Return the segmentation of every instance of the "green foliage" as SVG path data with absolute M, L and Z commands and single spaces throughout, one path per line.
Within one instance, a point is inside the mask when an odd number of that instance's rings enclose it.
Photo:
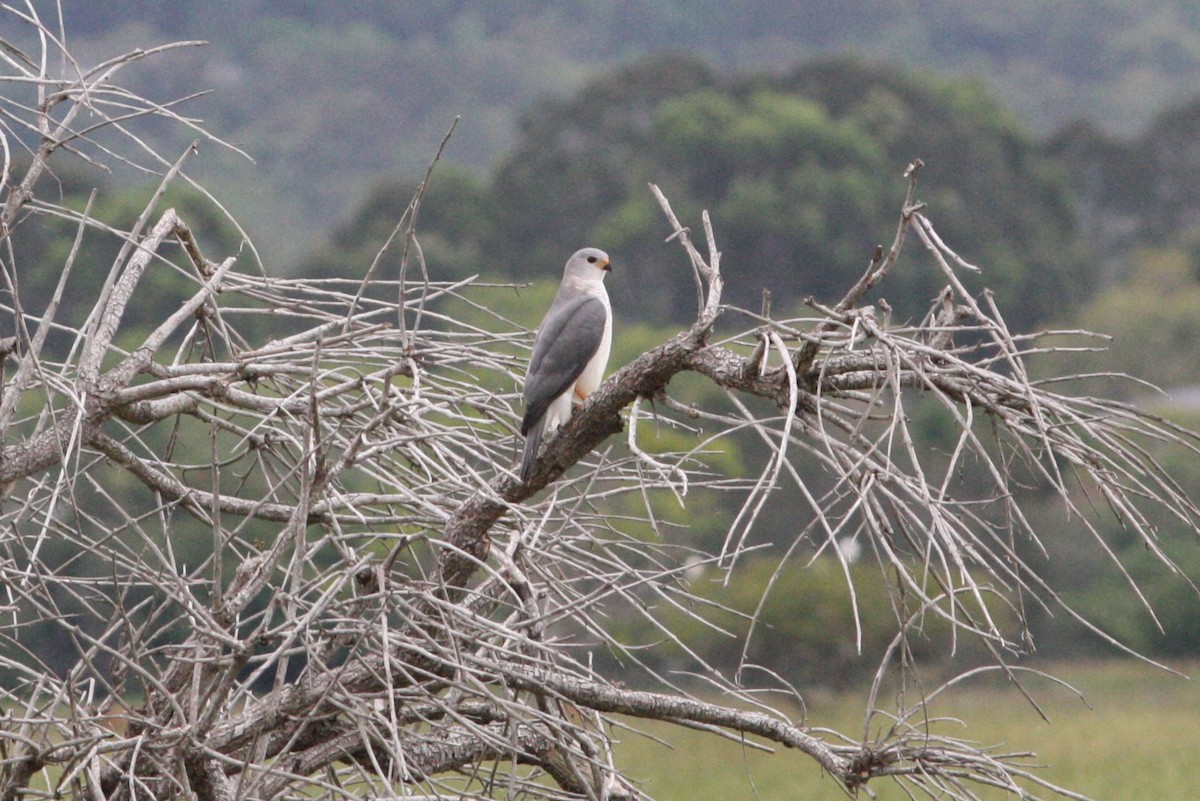
M 1200 148 L 1195 133 L 1200 123 L 1200 99 L 1193 98 L 1162 110 L 1145 130 L 1130 139 L 1116 139 L 1093 121 L 1082 120 L 1063 129 L 1048 142 L 1047 153 L 1066 165 L 1074 192 L 1080 200 L 1086 235 L 1110 272 L 1121 276 L 1128 270 L 1128 261 L 1138 248 L 1182 248 L 1192 256 L 1194 271 L 1200 262 Z
M 362 187 L 383 173 L 419 176 L 454 117 L 462 118 L 447 157 L 475 167 L 487 166 L 529 132 L 519 121 L 537 98 L 568 96 L 585 82 L 638 58 L 666 52 L 699 54 L 720 70 L 763 68 L 778 75 L 800 60 L 847 52 L 900 69 L 921 67 L 949 74 L 986 76 L 992 91 L 1038 131 L 1050 131 L 1075 116 L 1098 120 L 1108 132 L 1138 132 L 1164 102 L 1192 96 L 1200 70 L 1200 20 L 1192 3 L 1180 0 L 1149 4 L 1097 0 L 1086 7 L 1020 0 L 975 5 L 938 0 L 916 5 L 895 0 L 859 7 L 802 0 L 752 0 L 742 3 L 578 0 L 508 4 L 435 1 L 401 7 L 385 0 L 364 0 L 352 6 L 311 0 L 196 0 L 161 14 L 160 3 L 140 0 L 103 4 L 65 0 L 62 13 L 73 40 L 107 57 L 126 47 L 177 38 L 207 40 L 210 46 L 186 53 L 187 70 L 147 70 L 138 86 L 160 101 L 210 88 L 217 92 L 187 107 L 228 140 L 250 150 L 255 165 L 215 149 L 204 154 L 205 172 L 271 261 L 289 265 L 320 239 L 332 220 L 342 218 Z M 603 129 L 610 109 L 643 89 L 629 81 L 594 104 L 595 126 Z M 844 97 L 855 105 L 868 98 L 849 86 Z M 921 155 L 934 163 L 931 151 L 912 148 L 902 158 Z M 56 17 L 50 3 L 42 18 Z
M 61 170 L 55 174 L 58 202 L 82 215 L 94 189 L 95 197 L 55 321 L 80 327 L 98 299 L 97 292 L 112 271 L 125 241 L 111 232 L 130 228 L 144 209 L 152 189 L 117 189 L 81 171 Z M 39 218 L 36 225 L 16 225 L 12 238 L 13 257 L 19 265 L 44 265 L 38 269 L 25 271 L 16 296 L 23 310 L 39 316 L 53 295 L 79 230 L 78 221 L 61 218 Z M 120 346 L 134 346 L 164 319 L 163 309 L 174 309 L 195 292 L 200 278 L 178 247 L 168 260 L 153 259 L 139 283 L 133 301 L 126 307 Z M 172 189 L 160 200 L 143 233 L 151 228 L 164 210 L 174 207 L 184 221 L 193 229 L 207 257 L 216 261 L 240 252 L 241 239 L 235 228 L 207 201 L 191 191 Z M 71 346 L 69 339 L 55 332 L 46 340 L 52 354 Z M 4 290 L 0 295 L 6 304 L 14 302 L 12 291 Z
M 473 259 L 518 278 L 552 275 L 569 252 L 586 243 L 603 247 L 615 257 L 616 271 L 609 286 L 616 307 L 638 319 L 685 321 L 694 313 L 693 297 L 676 251 L 660 245 L 665 224 L 645 185 L 660 182 L 683 219 L 693 221 L 701 209 L 711 209 L 731 276 L 726 295 L 732 303 L 757 310 L 762 289 L 772 290 L 776 309 L 791 309 L 808 294 L 830 303 L 861 273 L 876 246 L 894 232 L 903 185 L 896 175 L 915 153 L 928 159 L 927 198 L 944 237 L 979 261 L 1011 324 L 1020 329 L 1077 304 L 1087 285 L 1089 262 L 1079 257 L 1065 180 L 1012 117 L 980 85 L 911 75 L 847 60 L 812 63 L 783 76 L 720 77 L 693 59 L 663 56 L 634 64 L 590 83 L 571 99 L 546 101 L 523 119 L 520 140 L 485 187 L 457 175 L 439 199 L 436 181 L 419 229 L 432 241 L 446 241 L 447 275 L 480 272 Z M 384 238 L 378 220 L 397 217 L 397 187 L 378 191 L 334 240 L 339 259 L 352 247 Z M 942 282 L 941 275 L 900 269 L 883 290 L 901 315 L 919 317 Z
M 1130 399 L 1154 396 L 1154 391 L 1148 386 L 1116 375 L 1135 376 L 1167 391 L 1182 389 L 1195 384 L 1200 373 L 1200 353 L 1194 345 L 1200 338 L 1200 286 L 1194 259 L 1181 250 L 1139 250 L 1131 260 L 1126 280 L 1097 293 L 1068 324 L 1113 337 L 1105 349 L 1102 353 L 1049 356 L 1038 365 L 1038 372 L 1043 375 L 1062 370 L 1064 359 L 1070 358 L 1072 371 L 1106 373 L 1108 377 L 1091 379 L 1079 390 Z
M 1044 578 L 1063 589 L 1063 599 L 1080 614 L 1129 647 L 1158 658 L 1195 654 L 1200 646 L 1200 592 L 1186 578 L 1200 568 L 1200 546 L 1196 530 L 1150 508 L 1140 510 L 1154 526 L 1155 542 L 1145 542 L 1120 523 L 1098 514 L 1064 527 L 1057 497 L 1031 495 L 1025 509 L 1043 532 L 1042 547 L 1023 546 L 1023 557 L 1043 566 Z M 1104 352 L 1045 355 L 1033 361 L 1034 375 L 1045 376 L 1068 371 L 1093 374 L 1093 378 L 1065 388 L 1072 392 L 1121 398 L 1153 409 L 1192 431 L 1200 421 L 1193 395 L 1200 364 L 1193 344 L 1200 333 L 1195 314 L 1200 305 L 1200 282 L 1196 279 L 1193 259 L 1183 251 L 1143 249 L 1134 254 L 1127 280 L 1100 292 L 1065 325 L 1113 335 Z M 1100 637 L 1083 633 L 1070 619 L 1034 611 L 1031 627 L 1042 652 L 1062 656 L 1099 655 L 1110 652 Z M 1189 494 L 1200 486 L 1200 471 L 1194 450 L 1158 442 L 1139 442 L 1139 446 Z M 1153 550 L 1160 549 L 1179 566 L 1179 574 L 1165 571 Z M 1097 547 L 1097 539 L 1120 560 L 1124 573 Z M 1163 387 L 1170 395 L 1159 394 L 1150 385 L 1130 380 L 1131 375 Z M 1083 529 L 1084 521 L 1094 527 L 1094 534 Z
M 496 208 L 487 187 L 470 172 L 447 165 L 437 170 L 421 198 L 417 219 L 417 232 L 430 276 L 434 280 L 454 280 L 476 274 L 491 278 L 508 271 L 488 243 L 495 239 Z M 302 274 L 361 280 L 373 263 L 376 278 L 393 280 L 398 277 L 406 243 L 407 221 L 400 225 L 418 190 L 418 183 L 394 180 L 376 184 L 362 201 L 353 217 L 334 229 L 327 243 L 316 249 L 306 260 L 300 270 Z M 418 276 L 418 258 L 410 250 L 409 261 L 412 276 Z
M 697 61 L 664 56 L 643 61 L 592 81 L 571 99 L 546 101 L 521 117 L 518 143 L 498 164 L 492 185 L 494 195 L 500 202 L 501 237 L 496 244 L 518 276 L 544 275 L 547 264 L 558 265 L 583 242 L 593 238 L 592 227 L 631 197 L 646 194 L 643 177 L 636 167 L 652 145 L 648 121 L 661 104 L 681 95 L 715 85 L 716 79 L 709 68 Z M 630 263 L 628 255 L 608 246 L 618 265 Z M 642 290 L 652 289 L 654 283 L 646 274 L 637 278 Z
M 901 620 L 913 622 L 906 639 L 910 652 L 932 661 L 951 659 L 950 625 L 938 616 L 905 607 L 902 594 L 890 592 L 887 577 L 869 560 L 842 565 L 836 557 L 827 554 L 808 561 L 794 556 L 785 562 L 766 556 L 744 559 L 729 574 L 709 567 L 695 567 L 687 579 L 688 589 L 711 606 L 692 604 L 687 611 L 665 605 L 658 611 L 667 627 L 705 660 L 726 669 L 743 663 L 767 668 L 797 686 L 852 684 L 873 675 Z M 646 657 L 659 669 L 669 669 L 681 655 L 672 642 L 661 642 Z M 616 625 L 629 641 L 651 641 L 656 634 L 645 623 L 629 619 Z M 980 655 L 979 646 L 959 638 L 958 657 L 966 660 Z M 998 605 L 993 611 L 1000 621 L 1011 620 Z
M 890 169 L 917 155 L 926 161 L 920 195 L 943 238 L 985 271 L 978 281 L 993 290 L 1009 324 L 1021 330 L 1075 306 L 1085 296 L 1093 269 L 1078 239 L 1065 173 L 1040 153 L 1040 148 L 1015 117 L 997 102 L 983 84 L 889 70 L 843 60 L 800 65 L 782 84 L 823 104 L 833 117 L 854 119 L 878 141 Z M 942 283 L 937 276 L 900 269 L 882 290 L 903 309 L 923 308 Z M 857 229 L 858 237 L 873 232 L 881 242 L 895 219 L 894 200 L 870 227 Z M 871 172 L 875 197 L 885 197 L 888 184 Z

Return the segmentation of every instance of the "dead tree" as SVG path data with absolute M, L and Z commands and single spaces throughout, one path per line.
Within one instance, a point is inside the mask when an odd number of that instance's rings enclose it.
M 1058 793 L 1022 760 L 930 731 L 919 698 L 906 707 L 865 709 L 872 735 L 835 737 L 790 717 L 791 697 L 772 704 L 735 678 L 704 664 L 706 693 L 639 668 L 639 655 L 606 631 L 605 616 L 627 609 L 679 642 L 654 603 L 687 609 L 682 548 L 629 538 L 606 515 L 613 495 L 739 491 L 745 498 L 722 551 L 702 558 L 734 573 L 766 496 L 786 492 L 809 521 L 797 537 L 817 549 L 855 535 L 892 578 L 902 611 L 878 681 L 895 667 L 914 619 L 934 616 L 987 646 L 997 669 L 1019 678 L 1020 636 L 995 615 L 999 604 L 1038 604 L 1072 613 L 1014 545 L 1048 536 L 1026 520 L 1013 476 L 1039 480 L 1073 510 L 1084 487 L 1157 551 L 1148 505 L 1195 526 L 1198 509 L 1140 443 L 1167 440 L 1195 450 L 1195 436 L 1122 404 L 1058 393 L 1029 379 L 1025 361 L 1040 339 L 1011 333 L 987 294 L 972 294 L 959 277 L 973 269 L 940 240 L 915 193 L 919 161 L 908 167 L 909 190 L 891 247 L 880 249 L 840 302 L 800 321 L 760 316 L 742 332 L 716 339 L 713 324 L 725 319 L 718 237 L 706 216 L 698 236 L 676 219 L 666 198 L 655 192 L 699 298 L 694 324 L 617 370 L 550 443 L 528 485 L 512 474 L 517 394 L 530 334 L 496 317 L 485 327 L 454 312 L 487 313 L 487 290 L 427 277 L 414 227 L 422 193 L 403 214 L 391 245 L 406 251 L 402 274 L 354 282 L 267 276 L 231 253 L 212 258 L 176 211 L 159 209 L 162 188 L 190 181 L 185 161 L 163 159 L 132 131 L 139 116 L 196 128 L 169 103 L 145 100 L 115 82 L 125 70 L 180 45 L 135 52 L 91 68 L 77 64 L 30 7 L 4 12 L 31 27 L 36 52 L 5 45 L 1 243 L 6 296 L 0 483 L 6 490 L 0 535 L 2 709 L 0 799 L 45 791 L 90 798 L 428 797 L 464 793 L 600 799 L 639 795 L 610 754 L 611 723 L 650 719 L 786 747 L 798 770 L 823 770 L 848 789 L 894 780 L 917 797 L 975 799 L 978 786 Z M 118 231 L 38 190 L 57 159 L 124 160 L 161 175 L 160 189 L 132 229 Z M 865 304 L 905 248 L 919 248 L 947 288 L 919 325 L 893 324 L 883 304 Z M 958 429 L 957 445 L 936 475 L 969 468 L 990 490 L 964 504 L 935 479 L 908 426 L 907 407 L 918 397 L 935 401 Z M 130 342 L 122 323 L 152 270 L 185 272 L 192 297 Z M 704 465 L 708 443 L 748 430 L 770 454 L 747 481 L 713 475 Z M 23 263 L 14 230 L 66 219 L 80 232 L 68 259 L 53 265 Z M 107 231 L 125 243 L 102 285 L 73 284 L 72 269 L 85 230 Z M 705 429 L 689 452 L 651 454 L 638 439 L 651 402 L 660 417 Z M 729 407 L 709 410 L 671 395 L 673 377 L 696 373 L 728 393 Z M 22 302 L 23 276 L 47 268 L 62 272 L 56 294 L 37 309 Z M 35 637 L 53 629 L 76 649 L 61 672 L 45 667 Z M 597 668 L 579 642 L 619 653 L 638 681 Z M 62 297 L 91 291 L 96 301 L 85 319 L 59 319 Z M 795 469 L 795 454 L 817 461 L 830 480 L 818 495 Z M 769 400 L 770 414 L 753 413 L 744 398 Z M 605 447 L 622 430 L 627 450 Z

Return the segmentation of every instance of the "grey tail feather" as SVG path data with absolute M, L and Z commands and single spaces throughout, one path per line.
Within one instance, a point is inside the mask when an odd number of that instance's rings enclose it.
M 542 439 L 545 421 L 544 418 L 535 423 L 530 429 L 526 437 L 520 470 L 520 476 L 523 483 L 527 482 L 532 472 Z

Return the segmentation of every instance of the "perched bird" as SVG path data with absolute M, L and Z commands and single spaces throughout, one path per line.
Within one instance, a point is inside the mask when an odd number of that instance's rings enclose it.
M 520 431 L 526 438 L 520 472 L 522 481 L 528 480 L 543 437 L 558 428 L 570 418 L 573 402 L 585 400 L 601 383 L 611 348 L 612 318 L 610 302 L 602 280 L 611 268 L 609 257 L 603 251 L 593 248 L 584 248 L 573 254 L 567 261 L 559 290 L 538 331 L 524 384 L 523 398 L 526 408 Z

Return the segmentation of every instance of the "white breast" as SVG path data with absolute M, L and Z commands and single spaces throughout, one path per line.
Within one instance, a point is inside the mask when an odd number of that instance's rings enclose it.
M 551 403 L 544 417 L 545 433 L 555 431 L 569 420 L 574 404 L 580 402 L 579 394 L 586 398 L 602 384 L 611 349 L 612 335 L 612 314 L 608 296 L 602 284 L 588 291 L 603 303 L 606 314 L 605 326 L 600 344 L 597 350 L 573 385 Z
M 576 382 L 576 388 L 580 394 L 586 397 L 596 390 L 602 382 L 610 354 L 612 338 L 612 311 L 607 293 L 602 283 L 591 293 L 603 303 L 606 315 L 605 327 L 600 344 L 596 352 L 586 366 Z

